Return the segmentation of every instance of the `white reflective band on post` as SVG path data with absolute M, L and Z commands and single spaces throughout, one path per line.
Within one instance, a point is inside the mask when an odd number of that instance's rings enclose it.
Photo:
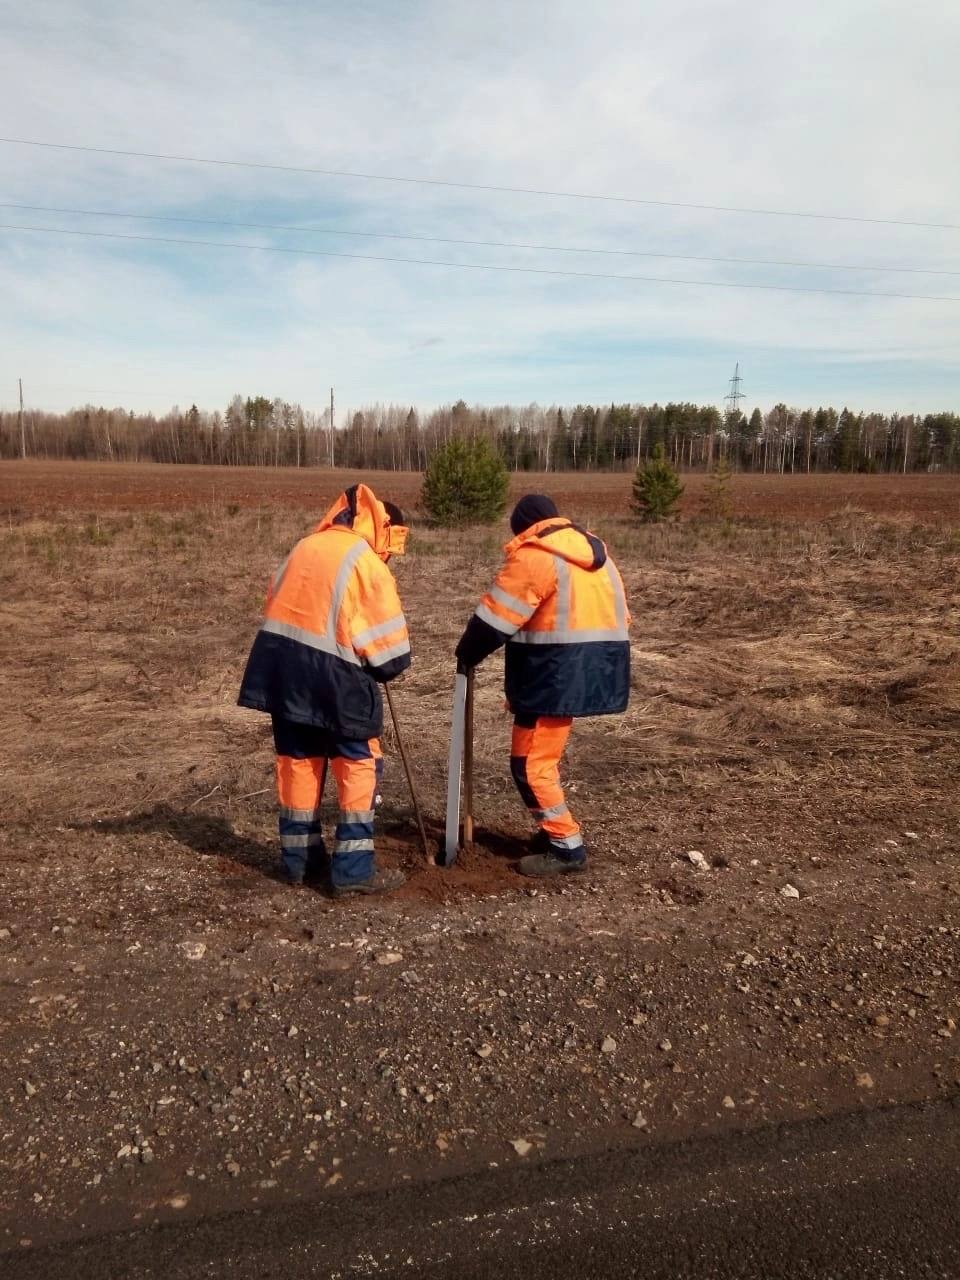
M 531 617 L 536 610 L 536 606 L 519 599 L 495 584 L 491 588 L 489 594 L 497 601 L 513 612 L 525 619 Z
M 518 629 L 518 624 L 509 622 L 501 618 L 481 602 L 475 612 L 475 616 L 503 634 L 512 637 Z
M 355 665 L 360 665 L 360 660 L 352 651 L 340 646 L 328 635 L 321 635 L 300 627 L 274 619 L 268 619 L 261 625 L 261 631 L 291 639 L 313 649 L 333 655 L 341 657 L 346 661 Z
M 410 652 L 410 645 L 408 639 L 401 642 L 387 649 L 367 657 L 366 661 L 368 665 L 378 667 L 383 665 L 395 658 L 401 656 Z
M 353 637 L 353 643 L 356 649 L 362 649 L 367 645 L 392 633 L 406 628 L 406 620 L 402 613 L 391 619 L 371 627 Z
M 613 629 L 602 629 L 551 631 L 522 631 L 510 637 L 508 643 L 532 644 L 536 645 L 611 642 L 628 641 L 629 637 L 626 627 Z

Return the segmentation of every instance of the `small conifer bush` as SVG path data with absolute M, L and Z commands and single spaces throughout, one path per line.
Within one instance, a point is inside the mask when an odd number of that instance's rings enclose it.
M 662 444 L 656 444 L 652 458 L 638 466 L 633 484 L 633 508 L 644 522 L 660 522 L 670 518 L 683 491 L 678 474 L 667 458 Z
M 449 526 L 476 524 L 491 524 L 501 517 L 506 507 L 509 476 L 501 457 L 485 438 L 453 439 L 434 453 L 427 467 L 422 488 L 422 504 L 433 521 L 440 525 Z

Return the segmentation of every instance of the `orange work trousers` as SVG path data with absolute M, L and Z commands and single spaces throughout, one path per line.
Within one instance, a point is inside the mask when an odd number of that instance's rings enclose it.
M 511 774 L 524 802 L 542 832 L 548 837 L 551 852 L 566 860 L 580 860 L 585 854 L 581 830 L 569 810 L 560 781 L 559 767 L 572 728 L 572 717 L 541 717 L 517 715 L 514 721 L 511 752 Z
M 283 866 L 290 880 L 324 877 L 328 869 L 333 885 L 346 885 L 369 879 L 374 871 L 374 817 L 383 771 L 383 761 L 379 740 L 345 740 L 325 731 L 274 717 L 280 843 Z M 328 859 L 321 822 L 321 802 L 328 766 L 333 773 L 337 789 L 339 810 L 332 861 Z

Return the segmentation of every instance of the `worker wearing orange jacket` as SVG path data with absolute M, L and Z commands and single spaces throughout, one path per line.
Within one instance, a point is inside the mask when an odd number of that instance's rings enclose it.
M 559 766 L 575 717 L 620 713 L 627 708 L 630 683 L 629 616 L 621 577 L 602 540 L 560 515 L 553 501 L 545 495 L 527 495 L 517 504 L 510 521 L 514 539 L 506 547 L 506 561 L 464 631 L 456 651 L 459 672 L 468 671 L 502 645 L 506 646 L 505 677 L 507 700 L 514 716 L 510 772 L 539 829 L 532 846 L 538 851 L 520 860 L 519 871 L 529 876 L 550 876 L 583 870 L 588 860 L 581 832 L 567 805 L 559 777 Z
M 398 507 L 381 501 L 361 483 L 343 492 L 312 533 L 300 541 L 273 576 L 268 594 L 265 618 L 253 645 L 242 682 L 239 704 L 272 714 L 275 745 L 282 874 L 294 885 L 330 875 L 334 895 L 381 892 L 398 887 L 405 880 L 401 872 L 377 870 L 374 851 L 374 816 L 383 764 L 379 740 L 384 722 L 380 687 L 411 665 L 408 630 L 393 576 L 386 565 L 392 554 L 403 554 L 408 533 Z M 327 856 L 321 824 L 321 800 L 328 764 L 336 780 L 340 812 L 332 861 Z

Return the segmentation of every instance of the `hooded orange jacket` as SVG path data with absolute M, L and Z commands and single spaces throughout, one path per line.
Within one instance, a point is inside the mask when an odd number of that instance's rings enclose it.
M 472 668 L 501 645 L 506 645 L 505 680 L 507 698 L 515 714 L 564 717 L 620 713 L 627 708 L 630 681 L 629 614 L 620 574 L 601 539 L 563 518 L 549 518 L 531 526 L 506 546 L 506 561 L 490 590 L 482 599 L 456 650 L 460 668 Z
M 252 648 L 243 679 L 239 704 L 330 731 L 343 738 L 368 739 L 381 735 L 383 724 L 382 698 L 378 686 L 404 671 L 411 663 L 409 634 L 393 576 L 385 563 L 392 544 L 390 519 L 384 506 L 367 486 L 360 484 L 343 493 L 311 534 L 301 540 L 273 575 L 268 592 L 265 617 Z

